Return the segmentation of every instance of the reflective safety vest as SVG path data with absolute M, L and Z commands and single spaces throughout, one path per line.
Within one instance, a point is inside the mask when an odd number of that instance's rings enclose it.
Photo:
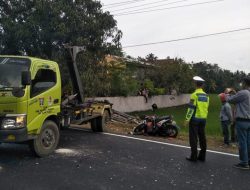
M 209 97 L 201 88 L 197 89 L 196 90 L 192 95 L 191 93 L 190 102 L 188 105 L 188 110 L 186 116 L 186 120 L 189 121 L 192 119 L 201 119 L 205 120 L 206 119 L 208 114 L 209 101 Z

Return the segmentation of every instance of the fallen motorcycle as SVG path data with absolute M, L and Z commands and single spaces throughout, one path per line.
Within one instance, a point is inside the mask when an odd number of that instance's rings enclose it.
M 173 119 L 173 116 L 164 116 L 158 117 L 154 115 L 152 116 L 145 116 L 143 122 L 133 129 L 133 134 L 135 135 L 146 134 L 155 136 L 156 135 L 175 138 L 178 134 L 179 130 L 179 125 L 178 127 L 176 123 Z

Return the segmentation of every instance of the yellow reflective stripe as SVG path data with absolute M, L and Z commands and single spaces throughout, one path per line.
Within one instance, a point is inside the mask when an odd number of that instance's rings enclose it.
M 194 111 L 194 109 L 192 108 L 188 108 L 188 110 L 186 116 L 186 120 L 188 121 L 192 118 Z

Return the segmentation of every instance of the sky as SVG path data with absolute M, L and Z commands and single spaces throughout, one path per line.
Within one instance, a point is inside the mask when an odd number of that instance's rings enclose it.
M 145 46 L 133 47 L 123 49 L 126 54 L 136 58 L 139 56 L 144 57 L 150 53 L 155 54 L 159 59 L 163 59 L 168 56 L 181 58 L 188 62 L 196 62 L 205 61 L 209 63 L 216 64 L 223 69 L 227 69 L 233 71 L 240 70 L 250 74 L 250 0 L 100 0 L 104 11 L 109 11 L 114 17 L 117 22 L 117 26 L 123 33 L 123 37 L 121 41 L 123 47 L 134 45 L 166 41 L 192 37 L 223 32 L 241 29 L 246 29 L 241 31 L 206 37 L 174 42 L 157 44 Z M 121 15 L 121 13 L 130 12 L 136 10 L 145 12 L 138 14 L 127 14 Z M 155 10 L 157 11 L 146 12 L 144 11 Z

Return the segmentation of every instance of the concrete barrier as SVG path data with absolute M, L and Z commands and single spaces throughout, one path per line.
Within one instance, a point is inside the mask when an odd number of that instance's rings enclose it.
M 157 104 L 158 108 L 170 107 L 183 105 L 188 103 L 189 101 L 190 95 L 188 94 L 185 94 L 181 95 L 165 95 L 155 96 L 148 98 L 148 102 L 146 104 L 145 99 L 143 96 L 122 97 L 98 97 L 93 99 L 96 100 L 101 100 L 99 101 L 107 100 L 113 104 L 113 109 L 114 109 L 121 112 L 126 112 L 143 111 L 152 109 L 152 104 Z

